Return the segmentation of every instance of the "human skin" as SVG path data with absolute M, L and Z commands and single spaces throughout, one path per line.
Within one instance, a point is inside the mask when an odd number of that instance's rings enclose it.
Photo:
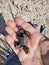
M 6 35 L 6 40 L 10 46 L 16 54 L 17 55 L 18 55 L 20 62 L 21 60 L 22 65 L 32 65 L 32 59 L 35 51 L 38 45 L 41 38 L 43 38 L 43 36 L 39 33 L 36 31 L 37 30 L 33 28 L 30 24 L 26 22 L 22 19 L 18 17 L 14 20 L 9 20 L 7 26 L 6 25 L 6 30 L 8 33 L 8 35 Z M 18 48 L 17 50 L 14 46 L 14 41 L 18 41 L 17 37 L 16 36 L 16 32 L 18 31 L 18 27 L 17 29 L 16 24 L 22 26 L 22 28 L 29 32 L 30 32 L 31 36 L 30 34 L 30 38 L 28 38 L 28 45 L 27 45 L 29 48 L 30 52 L 27 54 L 25 53 L 23 49 L 22 49 L 20 52 Z

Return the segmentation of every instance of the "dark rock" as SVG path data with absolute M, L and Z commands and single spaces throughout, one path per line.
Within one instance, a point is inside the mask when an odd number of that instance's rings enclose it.
M 39 26 L 38 25 L 37 23 L 32 24 L 31 22 L 27 22 L 30 24 L 35 28 Z
M 42 33 L 46 27 L 44 23 L 43 25 L 41 25 L 40 29 L 40 33 Z

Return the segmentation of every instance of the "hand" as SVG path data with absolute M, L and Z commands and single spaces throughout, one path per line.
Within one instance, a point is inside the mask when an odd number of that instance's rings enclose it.
M 21 62 L 26 62 L 24 61 L 28 62 L 31 58 L 32 59 L 34 52 L 36 48 L 39 43 L 40 40 L 43 36 L 39 33 L 36 31 L 37 30 L 33 28 L 30 24 L 26 22 L 22 19 L 21 18 L 17 18 L 13 21 L 14 20 L 9 20 L 9 21 L 7 25 L 6 30 L 8 32 L 8 36 L 7 34 L 6 39 L 8 43 L 13 50 L 18 56 Z M 14 41 L 18 41 L 16 33 L 18 31 L 18 27 L 17 29 L 16 24 L 22 26 L 22 28 L 29 32 L 31 33 L 29 34 L 31 34 L 29 39 L 28 40 L 28 45 L 27 45 L 29 48 L 30 52 L 27 54 L 25 53 L 23 49 L 22 49 L 20 52 L 18 48 L 17 50 L 14 46 Z

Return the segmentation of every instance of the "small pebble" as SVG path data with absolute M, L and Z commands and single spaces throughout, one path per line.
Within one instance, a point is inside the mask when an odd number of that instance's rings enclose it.
M 27 46 L 23 46 L 23 49 L 27 55 L 28 51 L 29 53 L 29 48 Z
M 44 23 L 43 25 L 41 25 L 40 29 L 40 33 L 42 33 L 46 27 Z
M 38 27 L 38 24 L 34 23 L 33 25 L 31 22 L 27 22 L 30 24 L 35 28 Z

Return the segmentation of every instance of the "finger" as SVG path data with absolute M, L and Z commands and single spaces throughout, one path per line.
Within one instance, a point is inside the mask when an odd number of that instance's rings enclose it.
M 6 38 L 6 40 L 15 53 L 18 54 L 19 50 L 20 49 L 16 50 L 16 48 L 14 46 L 14 39 L 9 35 L 7 35 Z
M 17 32 L 18 30 L 17 26 L 16 28 L 16 24 L 13 20 L 9 20 L 7 25 L 11 27 L 13 30 Z
M 20 51 L 20 50 L 15 48 L 14 46 L 13 48 L 12 48 L 16 55 L 17 54 L 18 55 Z
M 26 22 L 22 19 L 20 18 L 16 18 L 15 20 L 16 24 L 22 26 L 25 30 L 31 32 L 29 33 L 33 33 L 35 30 L 30 24 Z
M 23 48 L 18 55 L 19 58 L 21 62 L 27 57 L 27 55 L 24 51 Z
M 8 26 L 7 25 L 6 30 L 15 41 L 18 41 L 16 33 Z
M 10 34 L 12 38 L 16 41 L 18 41 L 17 35 L 14 31 L 12 34 Z
M 14 39 L 9 35 L 7 35 L 6 38 L 6 40 L 11 47 L 14 46 Z
M 14 19 L 16 20 L 15 21 L 17 25 L 21 25 L 24 21 L 24 20 L 18 17 Z
M 10 34 L 12 34 L 14 32 L 12 28 L 8 26 L 4 29 Z

